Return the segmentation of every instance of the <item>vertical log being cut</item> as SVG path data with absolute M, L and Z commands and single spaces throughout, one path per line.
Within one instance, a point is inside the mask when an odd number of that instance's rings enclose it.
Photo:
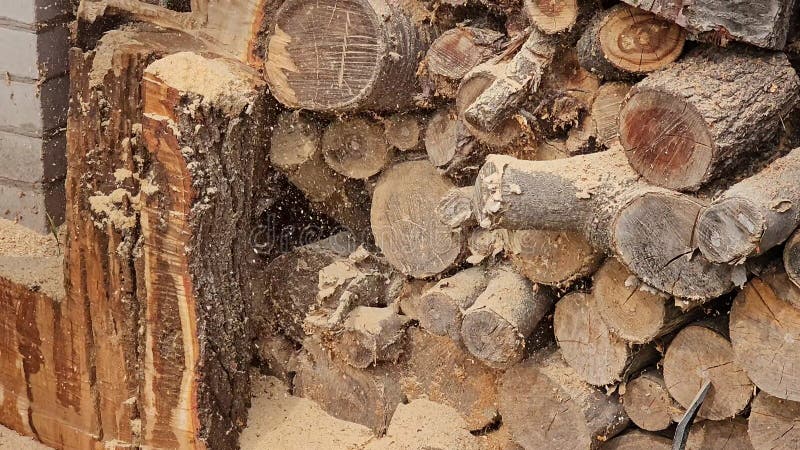
M 699 248 L 709 260 L 721 263 L 737 263 L 750 256 L 761 254 L 785 241 L 800 223 L 800 188 L 797 183 L 800 178 L 800 149 L 796 149 L 772 163 L 760 172 L 730 187 L 701 214 L 698 221 L 696 234 Z
M 604 254 L 594 249 L 584 236 L 572 231 L 538 230 L 508 230 L 508 237 L 505 247 L 508 257 L 515 268 L 533 282 L 558 287 L 566 287 L 581 278 L 591 275 L 601 265 Z
M 712 389 L 699 411 L 697 416 L 711 420 L 723 420 L 735 416 L 747 406 L 755 388 L 743 370 L 734 360 L 734 353 L 730 343 L 726 337 L 714 330 L 716 324 L 695 324 L 685 328 L 673 339 L 668 348 L 663 361 L 664 379 L 671 396 L 685 408 L 689 407 L 705 381 L 710 380 Z
M 304 0 L 290 0 L 283 4 L 276 15 L 273 34 L 270 39 L 265 70 L 273 95 L 285 106 L 325 112 L 337 112 L 368 109 L 379 110 L 398 110 L 413 104 L 413 93 L 418 90 L 417 67 L 430 42 L 430 34 L 426 27 L 417 23 L 396 4 L 382 0 L 348 0 L 345 4 L 335 1 L 311 2 Z
M 368 195 L 364 191 L 364 187 L 355 182 L 349 181 L 332 170 L 323 159 L 321 144 L 322 131 L 319 124 L 307 116 L 289 112 L 279 115 L 271 141 L 270 162 L 278 169 L 285 174 L 290 181 L 301 190 L 314 207 L 362 237 L 369 234 L 369 218 L 365 211 L 369 203 Z
M 785 246 L 783 256 L 783 261 L 786 273 L 794 284 L 800 288 L 800 231 L 796 231 L 788 241 Z
M 424 278 L 438 274 L 451 267 L 462 253 L 463 241 L 461 231 L 455 230 L 441 221 L 435 211 L 440 199 L 454 186 L 426 161 L 413 161 L 398 164 L 385 171 L 378 181 L 373 196 L 371 211 L 371 224 L 376 243 L 391 264 L 403 273 L 418 278 Z
M 392 154 L 392 149 L 386 139 L 383 127 L 364 118 L 354 117 L 335 121 L 327 127 L 323 134 L 321 144 L 325 160 L 336 172 L 349 178 L 360 179 L 366 179 L 380 172 L 390 161 Z
M 608 385 L 621 380 L 626 376 L 646 366 L 656 358 L 657 354 L 652 346 L 634 347 L 625 341 L 612 334 L 597 312 L 595 299 L 589 294 L 574 292 L 560 299 L 556 304 L 553 326 L 556 338 L 565 361 L 572 367 L 581 379 L 593 385 L 600 386 Z
M 753 450 L 788 450 L 796 448 L 800 439 L 800 403 L 773 397 L 764 392 L 760 392 L 753 401 L 749 420 L 748 431 Z
M 625 411 L 633 423 L 643 430 L 652 431 L 659 431 L 667 429 L 674 421 L 679 421 L 684 412 L 670 396 L 662 375 L 657 370 L 651 369 L 641 374 L 625 384 L 625 390 L 622 398 Z
M 652 72 L 667 66 L 676 60 L 682 52 L 686 34 L 679 26 L 640 9 L 623 4 L 619 4 L 599 13 L 578 42 L 578 54 L 582 66 L 607 80 L 625 79 Z
M 689 31 L 694 38 L 724 45 L 730 40 L 741 41 L 761 47 L 780 50 L 784 48 L 790 28 L 790 24 L 795 4 L 795 0 L 767 0 L 759 2 L 746 2 L 712 1 L 688 3 L 675 2 L 671 0 L 625 0 L 626 3 L 643 8 L 676 23 Z
M 461 328 L 464 313 L 487 288 L 488 276 L 482 267 L 473 267 L 459 272 L 452 276 L 441 280 L 437 284 L 422 295 L 419 300 L 419 308 L 414 318 L 418 320 L 422 328 L 435 335 L 446 336 L 457 342 L 461 340 Z
M 731 420 L 719 421 L 705 421 L 692 426 L 686 444 L 686 450 L 754 450 L 748 434 L 748 421 L 741 418 L 735 418 Z
M 763 273 L 757 278 L 752 279 L 735 299 L 730 316 L 730 335 L 736 362 L 741 366 L 756 386 L 773 396 L 794 401 L 800 401 L 800 362 L 798 362 L 798 345 L 800 345 L 800 288 L 791 283 L 784 272 L 776 270 Z
M 527 360 L 507 370 L 500 381 L 499 394 L 499 405 L 504 427 L 508 427 L 514 441 L 525 448 L 546 448 L 554 450 L 594 450 L 627 427 L 629 421 L 616 394 L 608 395 L 581 380 L 572 368 L 565 363 L 558 351 L 551 348 L 540 351 Z
M 723 49 L 711 48 L 696 52 L 663 70 L 652 74 L 632 89 L 619 115 L 620 138 L 633 168 L 653 184 L 677 190 L 695 190 L 741 163 L 746 156 L 766 151 L 765 147 L 779 128 L 782 120 L 797 101 L 800 84 L 796 73 L 783 53 L 766 53 L 745 48 Z
M 455 98 L 459 83 L 466 74 L 473 68 L 501 51 L 504 41 L 503 34 L 489 29 L 470 27 L 457 27 L 444 32 L 430 45 L 423 64 L 427 71 L 427 75 L 435 85 L 437 95 L 448 98 Z
M 501 267 L 492 274 L 485 290 L 464 314 L 461 331 L 462 338 L 466 347 L 472 354 L 492 367 L 505 368 L 522 360 L 526 345 L 526 339 L 552 305 L 554 295 L 546 288 L 531 284 L 527 279 L 506 267 Z

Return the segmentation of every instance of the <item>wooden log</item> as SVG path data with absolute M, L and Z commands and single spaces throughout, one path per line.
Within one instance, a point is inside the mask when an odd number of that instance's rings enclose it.
M 597 14 L 578 42 L 578 53 L 582 66 L 606 80 L 616 80 L 630 78 L 655 71 L 665 67 L 677 60 L 682 52 L 685 40 L 685 33 L 682 28 L 649 12 L 623 4 L 619 4 Z
M 638 450 L 642 449 L 661 450 L 672 450 L 672 440 L 656 434 L 651 434 L 635 430 L 625 434 L 615 437 L 602 446 L 603 450 Z
M 336 327 L 331 336 L 333 354 L 355 368 L 364 369 L 372 365 L 376 365 L 380 362 L 396 363 L 405 349 L 406 343 L 406 332 L 410 319 L 406 316 L 398 315 L 392 308 L 384 307 L 380 308 L 376 307 L 357 306 L 350 311 L 340 327 Z
M 598 90 L 591 107 L 590 117 L 593 123 L 594 133 L 596 137 L 597 143 L 607 148 L 611 148 L 619 142 L 619 132 L 618 119 L 620 110 L 624 99 L 631 87 L 629 84 L 618 82 L 604 83 Z
M 293 395 L 311 399 L 331 415 L 340 419 L 361 424 L 371 428 L 377 435 L 385 432 L 396 407 L 404 400 L 399 381 L 400 374 L 392 368 L 375 367 L 364 370 L 354 368 L 344 363 L 332 359 L 321 343 L 313 336 L 303 341 L 303 349 L 299 354 L 297 371 L 293 383 Z
M 461 341 L 461 329 L 464 312 L 471 307 L 478 297 L 483 293 L 487 286 L 488 276 L 484 268 L 474 267 L 463 270 L 448 278 L 444 278 L 422 295 L 419 302 L 421 307 L 414 318 L 419 321 L 420 326 L 430 333 L 441 336 L 447 336 L 457 342 Z
M 482 28 L 460 26 L 446 31 L 439 36 L 431 45 L 423 62 L 427 75 L 435 86 L 437 96 L 448 98 L 455 98 L 460 81 L 470 70 L 479 64 L 484 62 L 501 51 L 505 41 L 504 35 L 493 30 Z
M 426 116 L 402 113 L 396 113 L 387 118 L 384 122 L 385 136 L 386 142 L 392 147 L 403 152 L 416 150 L 422 147 L 424 131 L 426 130 L 428 120 Z
M 730 187 L 701 214 L 698 220 L 696 232 L 698 247 L 709 260 L 721 263 L 737 263 L 750 256 L 756 256 L 784 242 L 800 224 L 800 193 L 797 188 L 797 181 L 800 177 L 800 149 L 796 149 L 788 154 L 778 159 L 757 174 Z
M 426 152 L 431 163 L 442 170 L 445 174 L 458 176 L 461 171 L 470 169 L 470 165 L 474 169 L 478 164 L 479 157 L 483 155 L 475 138 L 471 135 L 463 121 L 458 117 L 458 113 L 453 108 L 444 108 L 434 113 L 426 130 L 424 140 Z
M 567 32 L 576 26 L 583 6 L 585 9 L 590 2 L 586 2 L 575 0 L 526 0 L 524 3 L 524 11 L 533 26 L 543 33 L 548 34 L 554 34 Z
M 800 419 L 800 403 L 781 399 L 771 396 L 764 392 L 760 392 L 753 401 L 748 426 L 748 433 L 753 450 L 788 450 L 794 448 L 800 440 L 800 429 L 797 428 L 797 424 Z
M 400 2 L 386 2 L 382 0 L 359 0 L 343 6 L 334 1 L 318 3 L 301 0 L 293 0 L 284 3 L 277 12 L 265 67 L 265 73 L 273 94 L 284 106 L 324 112 L 338 112 L 358 110 L 399 110 L 413 105 L 413 94 L 419 90 L 416 74 L 418 65 L 431 41 L 430 31 L 402 10 Z
M 731 40 L 741 41 L 761 47 L 780 50 L 784 48 L 790 27 L 789 25 L 795 2 L 785 0 L 771 0 L 755 4 L 745 4 L 726 2 L 714 2 L 699 4 L 677 4 L 668 0 L 625 0 L 626 3 L 643 8 L 676 23 L 687 30 L 693 38 L 714 43 L 718 45 L 724 45 Z
M 706 49 L 698 51 L 663 70 L 650 75 L 631 90 L 621 110 L 619 120 L 621 142 L 634 169 L 645 177 L 650 183 L 676 190 L 695 190 L 708 182 L 721 176 L 749 155 L 770 150 L 765 147 L 792 106 L 797 102 L 799 81 L 784 54 L 738 49 Z
M 719 421 L 704 421 L 692 426 L 686 444 L 686 450 L 715 450 L 719 449 L 726 450 L 753 450 L 748 433 L 748 421 L 742 418 L 735 418 L 731 420 Z
M 501 379 L 499 389 L 499 405 L 504 427 L 508 427 L 514 441 L 525 448 L 546 448 L 555 450 L 596 449 L 603 443 L 625 429 L 629 423 L 616 394 L 607 395 L 596 388 L 582 381 L 571 367 L 564 362 L 557 350 L 549 348 L 537 353 L 525 361 L 507 370 Z
M 505 248 L 507 255 L 515 269 L 528 278 L 532 282 L 558 287 L 566 287 L 578 280 L 592 274 L 601 265 L 604 254 L 597 252 L 585 238 L 578 233 L 570 231 L 536 230 L 509 230 Z
M 446 270 L 454 264 L 462 252 L 462 233 L 441 222 L 434 211 L 440 199 L 454 186 L 425 161 L 412 161 L 398 164 L 385 171 L 378 181 L 373 196 L 371 211 L 371 224 L 376 243 L 391 264 L 402 273 L 418 278 L 433 276 Z
M 701 323 L 688 326 L 678 333 L 669 346 L 663 360 L 663 369 L 664 379 L 671 396 L 685 408 L 689 407 L 701 386 L 706 380 L 710 380 L 712 385 L 710 393 L 699 410 L 698 416 L 709 420 L 721 420 L 731 418 L 740 412 L 747 406 L 755 388 L 741 367 L 735 362 L 733 350 L 727 338 L 713 329 L 716 324 Z
M 502 229 L 487 230 L 482 228 L 474 228 L 470 234 L 467 241 L 467 245 L 470 255 L 467 259 L 468 263 L 475 265 L 479 264 L 485 260 L 493 261 L 504 251 L 508 245 L 508 230 Z
M 694 233 L 697 217 L 706 205 L 696 198 L 671 191 L 646 188 L 639 193 L 631 195 L 631 200 L 621 208 L 613 224 L 613 248 L 620 261 L 633 273 L 645 283 L 675 297 L 703 301 L 718 297 L 734 288 L 733 276 L 742 275 L 743 267 L 735 268 L 729 265 L 711 263 L 702 254 L 697 254 Z
M 475 128 L 483 132 L 490 132 L 496 129 L 517 110 L 524 99 L 531 92 L 537 92 L 542 79 L 552 62 L 556 52 L 556 47 L 552 38 L 539 31 L 535 28 L 511 60 L 504 64 L 497 64 L 491 70 L 495 78 L 463 111 L 463 117 L 465 121 Z M 467 80 L 466 77 L 461 86 L 462 90 Z
M 389 162 L 392 156 L 392 149 L 386 140 L 383 127 L 362 117 L 353 117 L 332 122 L 323 133 L 321 144 L 325 160 L 336 172 L 349 178 L 366 179 L 380 172 Z
M 409 343 L 401 380 L 403 392 L 409 399 L 424 398 L 454 408 L 466 422 L 469 430 L 480 430 L 498 421 L 497 398 L 497 381 L 500 375 L 498 371 L 488 367 L 473 357 L 454 341 L 444 336 L 436 336 L 412 327 L 409 331 Z
M 800 401 L 800 366 L 797 362 L 797 347 L 793 344 L 800 341 L 800 288 L 794 285 L 782 271 L 762 273 L 758 278 L 753 278 L 736 298 L 731 310 L 730 323 L 730 335 L 736 363 L 744 370 L 755 385 L 772 396 L 794 401 Z
M 613 334 L 632 343 L 641 344 L 650 342 L 673 331 L 696 316 L 684 311 L 675 305 L 675 300 L 644 284 L 615 258 L 609 258 L 593 276 L 593 296 L 596 300 L 597 312 Z
M 650 369 L 625 384 L 624 392 L 622 398 L 625 411 L 635 425 L 644 430 L 651 431 L 661 431 L 666 429 L 675 421 L 679 421 L 683 413 L 682 409 L 670 396 L 662 375 L 656 370 Z
M 502 267 L 493 272 L 485 290 L 464 314 L 461 331 L 462 340 L 468 351 L 491 367 L 506 368 L 522 360 L 526 346 L 525 340 L 533 331 L 553 303 L 553 296 L 551 291 L 539 285 L 533 285 L 525 278 L 507 267 Z
M 578 376 L 587 383 L 597 386 L 608 385 L 622 380 L 627 376 L 648 365 L 658 357 L 653 346 L 635 347 L 612 334 L 597 312 L 596 301 L 591 294 L 573 292 L 560 299 L 556 304 L 553 327 L 563 358 L 575 371 Z
M 294 374 L 294 368 L 297 350 L 295 343 L 281 333 L 276 332 L 268 334 L 263 334 L 257 337 L 256 342 L 256 355 L 262 366 L 262 371 L 268 375 L 273 376 L 279 379 L 288 385 L 291 385 L 291 381 Z
M 442 222 L 454 228 L 467 227 L 475 224 L 474 219 L 472 199 L 473 189 L 471 185 L 463 188 L 451 188 L 440 201 L 436 208 L 436 214 Z
M 323 159 L 321 143 L 322 133 L 320 125 L 308 116 L 286 111 L 279 116 L 271 139 L 270 158 L 272 165 L 285 174 L 291 183 L 298 187 L 317 210 L 329 216 L 362 238 L 369 234 L 369 218 L 365 210 L 369 204 L 369 199 L 362 186 L 346 179 L 332 170 Z
M 788 241 L 784 247 L 783 260 L 785 270 L 792 282 L 800 288 L 800 231 L 796 231 Z

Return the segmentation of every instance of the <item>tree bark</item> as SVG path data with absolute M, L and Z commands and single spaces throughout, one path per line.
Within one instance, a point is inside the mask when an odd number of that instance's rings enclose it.
M 735 299 L 730 316 L 730 334 L 736 362 L 741 366 L 756 386 L 773 396 L 794 401 L 800 401 L 800 367 L 797 363 L 797 347 L 793 344 L 800 341 L 800 289 L 791 283 L 783 271 L 769 271 L 756 278 L 752 279 Z
M 546 288 L 531 284 L 527 279 L 505 266 L 493 272 L 485 290 L 475 301 L 464 314 L 461 331 L 461 335 L 465 346 L 473 355 L 490 366 L 501 369 L 509 367 L 523 359 L 526 345 L 525 340 L 530 335 L 553 303 L 553 294 Z
M 668 348 L 663 361 L 664 379 L 671 396 L 685 408 L 689 407 L 703 383 L 707 380 L 711 381 L 711 393 L 704 402 L 698 413 L 698 417 L 713 420 L 721 420 L 730 418 L 738 414 L 747 406 L 755 388 L 741 368 L 735 361 L 732 347 L 728 339 L 712 328 L 717 328 L 716 324 L 703 323 L 691 325 L 685 328 L 673 339 Z
M 508 241 L 505 246 L 506 254 L 515 268 L 532 282 L 562 288 L 568 287 L 576 281 L 580 279 L 591 275 L 601 265 L 604 254 L 597 252 L 583 236 L 576 232 L 545 230 L 508 230 Z
M 619 116 L 620 138 L 633 168 L 653 184 L 677 190 L 696 190 L 708 182 L 725 174 L 749 155 L 773 151 L 767 147 L 782 120 L 797 101 L 800 82 L 784 54 L 762 52 L 744 48 L 730 49 L 707 49 L 696 52 L 663 70 L 652 74 L 635 86 L 628 95 Z
M 662 450 L 672 450 L 672 441 L 665 437 L 659 435 L 647 433 L 635 430 L 609 440 L 603 447 L 603 450 L 637 450 L 641 449 Z
M 653 346 L 635 347 L 612 334 L 597 312 L 596 301 L 591 294 L 573 292 L 560 299 L 556 304 L 553 327 L 563 358 L 575 371 L 578 376 L 587 383 L 597 386 L 605 386 L 622 380 L 627 376 L 650 364 L 658 356 Z
M 625 0 L 626 3 L 643 8 L 676 23 L 689 31 L 694 39 L 711 42 L 722 46 L 732 39 L 761 47 L 778 50 L 783 49 L 790 29 L 790 21 L 795 3 L 793 0 L 770 0 L 754 4 L 746 2 L 737 3 L 718 1 L 690 4 L 675 3 L 669 0 Z
M 720 263 L 738 263 L 750 256 L 756 256 L 784 242 L 800 224 L 800 189 L 797 182 L 800 178 L 800 149 L 796 149 L 780 158 L 755 175 L 731 186 L 699 216 L 696 234 L 699 248 L 709 260 Z
M 478 297 L 483 293 L 487 286 L 488 276 L 484 268 L 474 267 L 459 272 L 452 276 L 441 280 L 437 284 L 422 295 L 419 301 L 420 307 L 414 317 L 419 323 L 421 327 L 430 333 L 440 336 L 447 336 L 457 342 L 461 342 L 461 329 L 464 312 L 471 307 Z
M 800 231 L 796 231 L 788 241 L 785 246 L 783 256 L 783 261 L 786 272 L 791 280 L 796 286 L 800 287 Z
M 373 196 L 371 211 L 371 224 L 376 243 L 391 264 L 401 272 L 416 278 L 424 278 L 439 274 L 452 266 L 461 254 L 463 245 L 462 233 L 441 222 L 434 211 L 440 199 L 453 187 L 452 183 L 436 172 L 435 168 L 425 161 L 412 161 L 398 164 L 384 172 L 378 181 Z
M 673 421 L 679 421 L 683 413 L 682 409 L 670 396 L 661 373 L 654 368 L 641 374 L 625 384 L 624 394 L 622 398 L 625 411 L 635 425 L 644 430 L 651 431 L 661 431 L 669 428 Z
M 417 68 L 431 41 L 431 34 L 428 27 L 419 23 L 396 2 L 387 2 L 383 0 L 359 0 L 341 6 L 334 1 L 310 2 L 303 0 L 291 0 L 283 4 L 276 14 L 273 34 L 270 39 L 265 71 L 272 93 L 286 107 L 332 113 L 359 110 L 399 110 L 413 105 L 413 94 L 419 90 L 416 74 Z
M 693 426 L 690 431 L 686 445 L 686 450 L 716 450 L 721 449 L 728 450 L 753 450 L 748 433 L 748 421 L 742 418 L 735 418 L 731 420 L 719 421 L 704 421 Z
M 677 60 L 682 52 L 685 40 L 685 32 L 677 25 L 640 9 L 623 4 L 619 4 L 597 14 L 578 42 L 578 54 L 582 66 L 606 80 L 628 79 L 655 71 L 665 67 Z
M 499 405 L 504 427 L 508 427 L 515 442 L 526 448 L 546 448 L 556 450 L 583 450 L 598 449 L 601 444 L 625 429 L 629 422 L 615 393 L 608 395 L 582 381 L 571 367 L 564 362 L 557 350 L 549 348 L 537 353 L 527 360 L 507 370 L 501 379 L 499 389 Z
M 752 446 L 754 450 L 788 450 L 794 448 L 800 440 L 800 429 L 796 426 L 800 420 L 800 403 L 781 399 L 771 396 L 764 392 L 760 392 L 755 398 L 752 403 L 751 411 L 748 428 L 748 432 Z

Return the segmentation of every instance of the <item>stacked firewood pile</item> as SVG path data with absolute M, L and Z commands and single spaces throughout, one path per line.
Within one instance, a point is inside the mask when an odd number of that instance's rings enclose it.
M 582 0 L 471 1 L 379 0 L 192 1 L 190 13 L 128 0 L 84 0 L 78 9 L 77 43 L 72 52 L 67 189 L 67 312 L 60 312 L 88 331 L 92 355 L 83 362 L 95 408 L 85 408 L 90 438 L 161 448 L 233 448 L 246 419 L 251 363 L 289 382 L 295 395 L 311 398 L 333 415 L 384 433 L 398 404 L 423 397 L 451 408 L 494 449 L 669 449 L 676 424 L 708 380 L 712 385 L 688 437 L 688 448 L 790 449 L 800 442 L 800 231 L 800 135 L 796 129 L 800 82 L 787 54 L 794 1 L 692 3 Z

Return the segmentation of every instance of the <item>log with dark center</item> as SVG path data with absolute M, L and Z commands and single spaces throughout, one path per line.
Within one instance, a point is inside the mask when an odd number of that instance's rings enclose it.
M 579 15 L 579 0 L 527 0 L 524 2 L 525 12 L 531 22 L 542 32 L 548 34 L 554 34 L 566 31 L 570 29 L 575 25 Z
M 619 116 L 620 138 L 633 168 L 653 184 L 677 190 L 696 190 L 708 182 L 725 174 L 739 164 L 747 155 L 772 151 L 768 144 L 780 126 L 782 119 L 797 101 L 800 81 L 784 55 L 780 53 L 766 53 L 749 49 L 706 49 L 698 51 L 663 70 L 652 74 L 633 88 L 623 106 Z

